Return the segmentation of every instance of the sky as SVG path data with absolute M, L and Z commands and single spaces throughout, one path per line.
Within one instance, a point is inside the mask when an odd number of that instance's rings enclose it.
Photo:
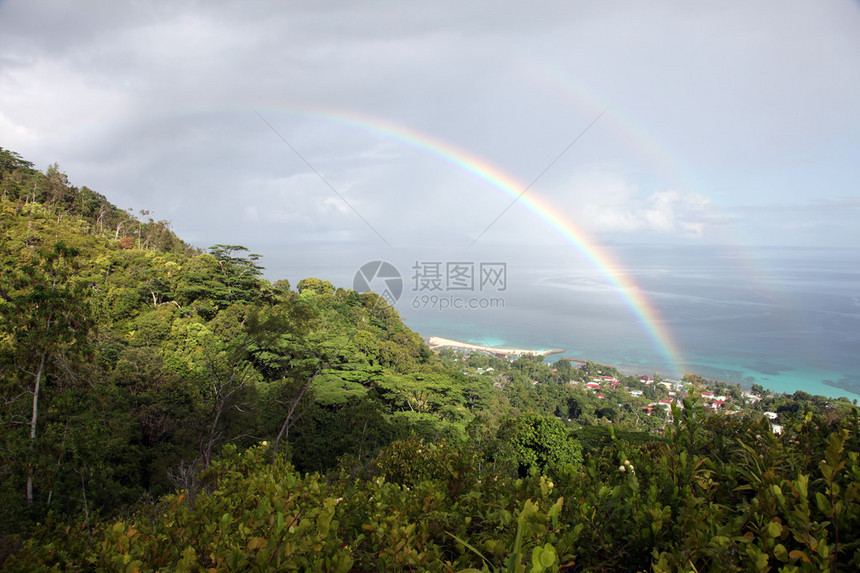
M 766 246 L 844 247 L 860 245 L 860 3 L 845 1 L 690 2 L 686 1 L 397 2 L 297 1 L 291 2 L 8 0 L 0 2 L 0 143 L 44 169 L 56 161 L 74 184 L 99 191 L 120 207 L 170 221 L 180 237 L 202 248 L 218 243 L 243 244 L 279 269 L 345 253 L 382 257 L 391 250 L 467 249 L 476 239 L 479 247 L 555 248 L 567 241 L 546 219 L 551 212 L 593 244 L 731 245 L 749 253 Z M 524 199 L 540 201 L 541 209 L 529 209 Z

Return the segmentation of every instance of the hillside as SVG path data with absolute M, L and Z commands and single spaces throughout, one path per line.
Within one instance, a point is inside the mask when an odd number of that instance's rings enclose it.
M 704 570 L 851 570 L 860 565 L 860 469 L 855 406 L 810 395 L 778 396 L 757 388 L 754 395 L 690 375 L 676 383 L 622 376 L 610 367 L 523 356 L 513 362 L 480 353 L 433 352 L 380 296 L 337 288 L 322 278 L 306 278 L 295 285 L 262 279 L 261 257 L 240 245 L 214 245 L 204 252 L 181 241 L 164 221 L 142 221 L 86 187 L 75 188 L 55 164 L 43 174 L 16 153 L 0 148 L 0 365 L 2 405 L 0 427 L 0 560 L 6 570 L 60 569 L 381 571 L 386 570 Z M 777 415 L 782 432 L 775 435 L 765 411 Z

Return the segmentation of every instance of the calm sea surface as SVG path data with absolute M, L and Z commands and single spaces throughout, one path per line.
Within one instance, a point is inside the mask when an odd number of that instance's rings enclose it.
M 755 383 L 779 392 L 801 391 L 836 397 L 860 398 L 860 249 L 835 250 L 772 248 L 752 254 L 712 247 L 615 247 L 613 253 L 655 309 L 660 327 L 670 334 L 680 351 L 682 364 L 674 368 L 638 316 L 602 271 L 586 261 L 566 257 L 554 259 L 545 252 L 529 257 L 516 252 L 507 263 L 507 288 L 501 293 L 488 288 L 481 292 L 455 293 L 460 299 L 479 299 L 478 303 L 496 307 L 480 309 L 440 309 L 425 297 L 433 293 L 417 290 L 407 260 L 397 263 L 404 280 L 404 293 L 396 307 L 410 327 L 425 336 L 443 336 L 485 345 L 565 349 L 565 356 L 612 364 L 628 372 L 674 374 L 688 372 L 745 386 Z M 498 253 L 473 260 L 505 260 Z M 480 299 L 497 298 L 493 304 Z

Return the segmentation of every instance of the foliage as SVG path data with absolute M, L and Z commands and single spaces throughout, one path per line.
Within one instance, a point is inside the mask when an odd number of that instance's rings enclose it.
M 755 388 L 756 404 L 745 404 L 740 389 L 688 375 L 684 389 L 645 382 L 600 364 L 442 352 L 436 356 L 380 296 L 338 288 L 318 278 L 268 283 L 256 255 L 237 245 L 216 245 L 203 254 L 175 238 L 166 222 L 140 221 L 89 189 L 73 187 L 55 165 L 42 173 L 15 153 L 0 148 L 0 405 L 0 561 L 5 570 L 71 569 L 104 570 L 296 569 L 333 571 L 780 570 L 856 570 L 860 565 L 860 447 L 855 406 L 799 392 L 789 397 Z M 706 388 L 725 394 L 736 408 L 732 414 L 706 411 L 695 395 Z M 764 412 L 778 416 L 783 433 L 774 434 Z M 673 398 L 670 412 L 651 405 Z M 600 379 L 600 392 L 584 385 Z
M 714 414 L 702 416 L 694 407 L 675 421 L 670 441 L 633 444 L 617 438 L 582 467 L 569 465 L 556 471 L 553 479 L 536 474 L 517 480 L 495 470 L 478 474 L 473 451 L 467 444 L 427 443 L 415 438 L 397 442 L 378 456 L 375 465 L 381 473 L 358 478 L 346 473 L 326 481 L 317 474 L 298 474 L 281 457 L 270 463 L 266 443 L 241 453 L 232 447 L 200 477 L 207 488 L 192 502 L 183 494 L 166 497 L 158 505 L 144 505 L 129 517 L 86 525 L 50 524 L 5 564 L 11 570 L 53 565 L 105 567 L 182 568 L 188 566 L 254 569 L 289 567 L 320 570 L 466 570 L 555 571 L 561 569 L 657 570 L 854 570 L 860 563 L 860 544 L 855 533 L 860 525 L 860 444 L 856 436 L 856 416 L 829 427 L 811 415 L 782 438 L 748 424 L 714 424 Z M 706 457 L 698 452 L 721 438 L 726 449 Z
M 556 418 L 530 413 L 503 422 L 499 430 L 500 439 L 506 449 L 521 478 L 535 472 L 544 474 L 550 470 L 569 464 L 579 465 L 583 461 L 579 444 L 572 439 L 566 426 Z

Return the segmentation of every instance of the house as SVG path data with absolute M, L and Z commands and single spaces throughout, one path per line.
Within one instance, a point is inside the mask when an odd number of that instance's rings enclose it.
M 603 376 L 600 376 L 598 381 L 605 383 L 607 383 L 615 387 L 619 384 L 619 380 L 612 376 L 601 375 Z
M 643 393 L 643 391 L 639 390 L 632 390 L 628 392 L 631 397 L 642 397 Z
M 702 391 L 704 392 L 701 392 L 701 397 L 708 400 L 712 400 L 716 397 L 715 396 L 713 392 Z
M 598 389 L 601 387 L 599 383 L 595 382 L 590 382 L 586 384 L 586 386 L 587 388 Z

